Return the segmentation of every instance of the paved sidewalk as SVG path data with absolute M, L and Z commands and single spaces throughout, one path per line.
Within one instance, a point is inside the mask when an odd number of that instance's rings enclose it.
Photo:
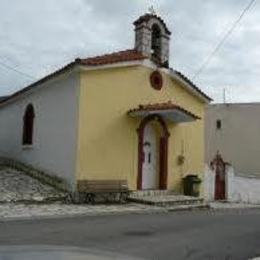
M 14 220 L 18 219 L 47 218 L 65 217 L 80 216 L 84 215 L 87 216 L 94 216 L 103 215 L 120 214 L 143 213 L 152 213 L 167 212 L 167 209 L 160 207 L 131 203 L 127 204 L 109 205 L 72 205 L 56 203 L 52 204 L 15 204 L 9 203 L 7 204 L 0 204 L 0 220 Z
M 259 208 L 260 210 L 260 205 L 252 205 L 237 203 L 228 203 L 214 202 L 210 204 L 210 208 L 202 207 L 202 208 L 192 205 L 181 205 L 166 207 L 160 207 L 156 206 L 133 203 L 124 204 L 102 205 L 78 205 L 57 203 L 47 204 L 30 204 L 10 203 L 6 203 L 0 204 L 0 221 L 31 219 L 52 218 L 68 217 L 83 216 L 90 216 L 111 215 L 115 214 L 119 215 L 124 214 L 146 214 L 165 213 L 174 211 L 197 210 L 204 209 L 208 209 L 208 212 L 213 212 L 217 210 L 234 210 L 255 209 Z
M 256 204 L 237 203 L 223 202 L 211 202 L 210 204 L 210 208 L 214 210 L 221 209 L 252 209 L 259 208 L 260 210 L 260 205 Z

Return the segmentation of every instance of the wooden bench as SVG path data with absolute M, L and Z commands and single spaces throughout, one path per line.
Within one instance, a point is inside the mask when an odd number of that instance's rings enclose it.
M 118 198 L 120 202 L 125 202 L 129 194 L 129 192 L 128 185 L 126 180 L 83 180 L 78 182 L 77 188 L 79 193 L 84 195 L 85 196 L 84 201 L 94 203 L 97 196 L 101 197 L 102 198 L 107 202 L 112 200 L 114 201 Z

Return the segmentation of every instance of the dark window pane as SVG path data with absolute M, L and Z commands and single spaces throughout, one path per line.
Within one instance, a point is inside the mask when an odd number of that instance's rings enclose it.
M 217 120 L 216 123 L 216 127 L 217 129 L 221 129 L 222 128 L 222 124 L 221 120 Z
M 33 136 L 34 118 L 35 114 L 34 113 L 34 109 L 32 104 L 29 104 L 26 108 L 24 116 L 23 135 L 23 145 L 32 145 L 33 143 Z

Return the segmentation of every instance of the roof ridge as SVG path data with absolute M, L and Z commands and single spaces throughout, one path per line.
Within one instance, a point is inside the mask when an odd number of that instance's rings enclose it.
M 207 99 L 210 101 L 213 101 L 213 99 L 207 95 L 204 91 L 199 88 L 194 82 L 181 72 L 177 70 L 173 70 L 173 72 L 174 72 L 185 81 L 193 87 L 193 88 Z
M 145 57 L 147 56 L 143 55 L 142 53 L 135 49 L 134 48 L 132 49 L 129 48 L 129 49 L 122 50 L 116 51 L 111 52 L 97 55 L 95 56 L 91 56 L 84 58 L 77 58 L 80 60 L 84 60 L 97 58 L 101 58 L 105 56 L 117 55 L 124 54 L 130 52 L 134 52 L 140 54 L 141 54 Z
M 80 58 L 76 59 L 78 61 L 84 65 L 103 65 L 121 62 L 128 61 L 143 60 L 147 58 L 149 58 L 140 52 L 135 49 L 125 49 L 127 50 L 123 50 L 115 52 L 105 54 L 81 59 Z

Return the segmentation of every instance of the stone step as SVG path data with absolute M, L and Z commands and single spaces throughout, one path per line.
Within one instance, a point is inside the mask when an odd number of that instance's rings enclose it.
M 174 192 L 169 190 L 145 190 L 143 191 L 134 191 L 131 193 L 131 197 L 137 198 L 141 198 L 149 196 L 161 196 L 172 195 L 176 195 L 178 194 Z
M 183 205 L 194 205 L 203 204 L 203 199 L 201 198 L 194 197 L 181 195 L 177 195 L 167 194 L 169 195 L 165 195 L 155 196 L 156 195 L 151 196 L 147 196 L 139 197 L 134 195 L 130 195 L 128 199 L 129 201 L 150 205 L 166 207 L 170 206 Z

